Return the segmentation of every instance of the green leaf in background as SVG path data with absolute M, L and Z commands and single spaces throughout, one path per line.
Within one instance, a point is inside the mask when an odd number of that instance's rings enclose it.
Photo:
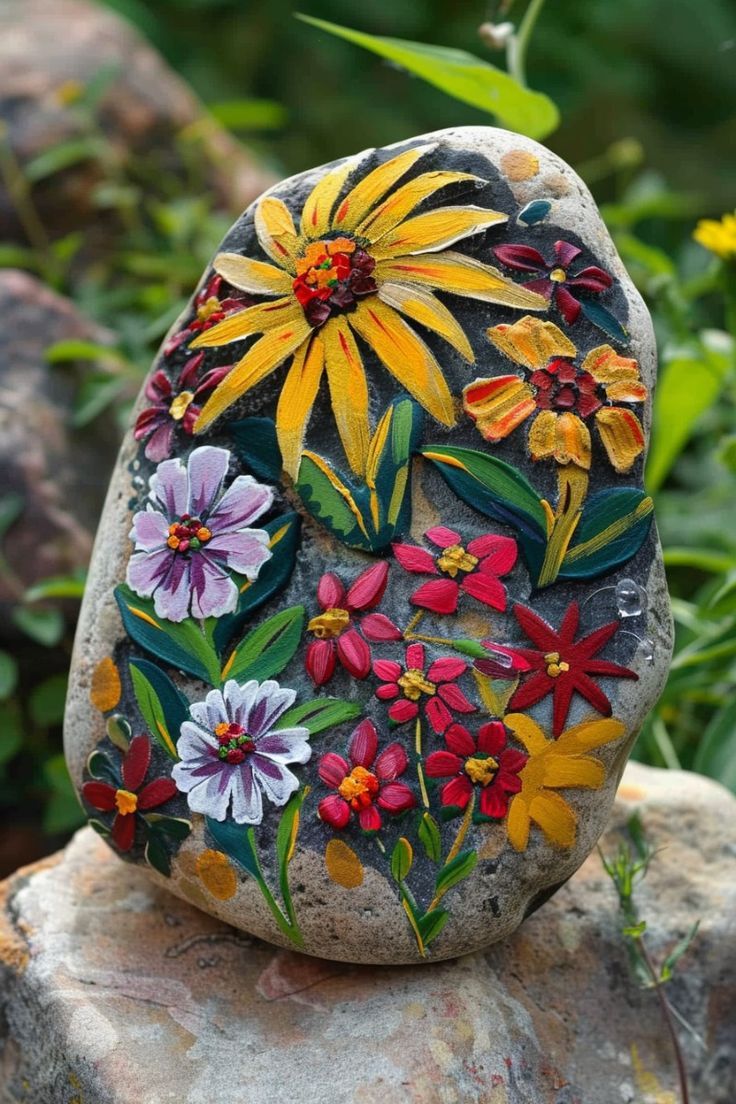
M 214 686 L 220 685 L 220 664 L 214 649 L 196 622 L 190 619 L 177 623 L 160 618 L 156 615 L 153 601 L 138 596 L 126 585 L 119 585 L 114 591 L 126 632 L 138 645 L 168 665 L 186 672 Z
M 13 693 L 17 684 L 18 676 L 18 665 L 16 659 L 9 653 L 5 651 L 0 651 L 0 701 L 6 701 Z
M 282 128 L 288 120 L 288 112 L 280 102 L 264 99 L 250 98 L 224 101 L 208 104 L 208 111 L 220 124 L 230 130 L 239 131 L 272 130 Z
M 5 765 L 22 749 L 24 740 L 24 728 L 21 711 L 16 702 L 0 702 L 0 778 L 3 777 Z
M 131 659 L 129 667 L 134 692 L 139 708 L 150 733 L 172 759 L 177 760 L 176 743 L 179 737 L 181 724 L 189 718 L 188 704 L 176 687 L 166 674 L 153 664 L 145 660 Z
M 28 181 L 35 183 L 84 161 L 98 159 L 106 153 L 105 142 L 96 136 L 84 136 L 77 138 L 73 138 L 44 150 L 26 164 L 24 168 L 24 175 Z
M 70 779 L 63 754 L 59 754 L 46 761 L 43 768 L 44 780 L 51 793 L 45 805 L 43 819 L 43 830 L 50 835 L 69 832 L 82 825 L 85 820 L 85 815 L 81 807 L 75 790 Z
M 329 697 L 309 701 L 293 707 L 282 716 L 276 726 L 276 730 L 284 728 L 301 726 L 307 728 L 312 736 L 356 718 L 362 711 L 360 704 Z
M 458 100 L 495 116 L 504 126 L 536 139 L 543 139 L 558 126 L 559 116 L 556 106 L 546 95 L 525 88 L 509 74 L 465 51 L 364 33 L 298 13 L 297 18 L 320 29 L 364 48 L 398 65 Z
M 20 494 L 12 493 L 3 496 L 0 500 L 0 538 L 3 537 L 15 521 L 20 517 L 25 502 Z
M 733 365 L 734 351 L 734 339 L 723 331 L 709 330 L 701 334 L 700 349 L 689 353 L 664 357 L 654 397 L 653 419 L 654 429 L 646 471 L 646 484 L 651 491 L 658 490 L 692 434 L 699 419 L 715 402 Z
M 68 679 L 66 674 L 57 674 L 49 677 L 36 686 L 31 692 L 28 699 L 28 708 L 32 721 L 40 727 L 49 727 L 60 724 L 63 719 L 66 698 Z
M 59 576 L 53 576 L 42 580 L 28 589 L 24 596 L 24 602 L 32 602 L 49 598 L 82 599 L 87 574 L 83 571 L 71 575 Z
M 50 648 L 58 644 L 64 633 L 64 619 L 60 610 L 54 609 L 32 609 L 20 605 L 12 610 L 12 620 L 26 635 L 37 643 Z
M 280 611 L 247 635 L 235 649 L 222 670 L 221 681 L 232 678 L 240 682 L 255 679 L 259 682 L 273 677 L 281 672 L 291 660 L 300 642 L 306 614 L 303 606 L 296 606 Z
M 732 791 L 736 792 L 736 696 L 732 696 L 712 717 L 698 745 L 693 766 L 696 771 L 716 779 Z

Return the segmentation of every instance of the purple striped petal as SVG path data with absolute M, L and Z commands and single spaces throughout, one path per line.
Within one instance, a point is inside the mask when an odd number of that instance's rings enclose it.
M 211 446 L 202 446 L 193 450 L 188 459 L 189 495 L 188 511 L 194 516 L 200 517 L 210 509 L 220 489 L 228 470 L 230 455 L 228 450 Z

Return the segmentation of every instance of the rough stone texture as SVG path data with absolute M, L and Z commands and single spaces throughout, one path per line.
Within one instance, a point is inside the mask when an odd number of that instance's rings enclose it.
M 4 0 L 0 8 L 0 118 L 8 127 L 10 145 L 21 164 L 62 142 L 79 137 L 83 132 L 70 95 L 74 85 L 85 86 L 103 71 L 113 68 L 118 74 L 102 100 L 100 122 L 116 156 L 124 163 L 131 155 L 154 157 L 157 172 L 183 171 L 183 162 L 175 147 L 176 134 L 204 117 L 202 105 L 153 48 L 119 15 L 88 0 Z M 271 181 L 241 146 L 213 121 L 202 131 L 201 144 L 192 148 L 195 162 L 207 164 L 202 180 L 229 206 L 236 209 L 252 200 Z M 54 235 L 84 224 L 95 211 L 89 202 L 100 172 L 89 162 L 81 162 L 34 187 L 34 200 L 48 232 Z M 10 197 L 0 186 L 0 234 L 2 238 L 23 236 Z
M 602 578 L 589 578 L 535 592 L 520 560 L 508 588 L 512 599 L 528 603 L 557 626 L 570 600 L 581 602 L 585 634 L 616 616 L 611 584 L 631 575 L 648 591 L 648 610 L 608 647 L 606 657 L 634 669 L 639 682 L 608 679 L 605 686 L 627 735 L 594 753 L 606 768 L 601 789 L 568 791 L 579 821 L 576 843 L 566 851 L 551 847 L 535 829 L 524 854 L 511 854 L 497 825 L 474 827 L 468 840 L 482 858 L 472 876 L 452 889 L 452 917 L 431 947 L 432 958 L 443 958 L 476 949 L 515 930 L 529 908 L 571 876 L 590 851 L 605 824 L 623 767 L 645 716 L 655 702 L 665 678 L 671 650 L 672 630 L 660 551 L 654 527 L 636 557 Z M 428 167 L 470 168 L 491 182 L 475 201 L 510 214 L 502 239 L 489 234 L 459 245 L 472 257 L 491 260 L 490 244 L 522 238 L 549 252 L 557 236 L 583 245 L 586 263 L 594 261 L 616 277 L 611 296 L 632 337 L 625 355 L 635 357 L 651 394 L 656 378 L 656 353 L 651 320 L 617 253 L 585 185 L 560 159 L 530 140 L 492 128 L 463 128 L 424 136 L 414 142 L 439 142 Z M 289 880 L 304 887 L 296 901 L 306 949 L 315 955 L 365 962 L 411 962 L 420 952 L 386 865 L 379 867 L 373 843 L 355 831 L 346 837 L 363 862 L 366 877 L 358 889 L 337 888 L 325 869 L 324 854 L 328 834 L 316 815 L 317 800 L 325 791 L 316 777 L 316 762 L 323 751 L 345 753 L 349 729 L 321 734 L 304 778 L 313 786 L 304 811 Z M 125 639 L 112 590 L 124 579 L 130 551 L 131 492 L 142 507 L 152 466 L 129 434 L 124 441 L 102 520 L 77 638 L 66 720 L 66 751 L 72 779 L 81 788 L 88 755 L 105 737 L 104 718 L 89 703 L 93 671 L 104 656 L 116 656 L 124 673 L 131 646 Z M 287 486 L 280 490 L 275 511 L 297 508 L 303 515 L 303 539 L 296 567 L 285 590 L 256 614 L 253 625 L 277 610 L 303 602 L 314 616 L 316 583 L 323 571 L 335 571 L 350 582 L 371 562 L 365 553 L 343 547 L 313 521 Z M 201 849 L 214 847 L 201 816 L 194 815 L 192 832 L 175 858 L 170 879 L 151 873 L 178 894 L 203 903 L 218 917 L 284 946 L 289 941 L 275 925 L 254 880 L 242 875 L 233 898 L 223 902 L 205 897 L 193 871 Z M 440 476 L 426 464 L 414 468 L 414 512 L 409 540 L 420 544 L 425 529 L 442 521 L 472 535 L 504 529 L 449 494 Z M 456 394 L 477 374 L 508 372 L 514 366 L 489 352 L 484 330 L 490 325 L 517 320 L 523 312 L 495 305 L 464 302 L 456 309 L 479 348 L 473 372 L 438 340 L 428 337 Z M 512 616 L 478 610 L 458 621 L 468 636 L 520 645 L 520 634 Z M 322 386 L 307 443 L 336 465 L 346 467 Z M 543 494 L 555 495 L 554 476 L 529 460 L 522 433 L 501 443 L 498 455 L 526 473 Z M 273 415 L 278 383 L 285 378 L 281 369 L 233 407 L 233 417 Z M 357 686 L 338 673 L 328 692 L 357 699 L 380 728 L 382 741 L 394 738 L 367 682 Z M 264 259 L 254 239 L 252 207 L 235 223 L 222 248 Z M 308 192 L 325 171 L 325 166 L 279 184 L 273 191 L 298 212 Z M 486 446 L 467 418 L 445 437 L 434 422 L 425 429 L 425 441 L 443 440 L 475 450 Z M 514 221 L 521 207 L 539 197 L 552 200 L 550 220 L 525 236 Z M 394 387 L 380 367 L 369 363 L 370 404 L 373 426 Z M 314 695 L 301 651 L 278 677 L 283 685 L 297 688 L 300 702 Z M 387 593 L 388 613 L 406 609 L 417 580 L 394 573 Z M 433 873 L 415 846 L 415 868 L 425 906 L 433 899 Z M 573 334 L 581 351 L 606 342 L 606 335 L 586 321 Z M 269 809 L 259 830 L 264 853 L 272 856 L 278 810 Z M 223 418 L 195 442 L 232 447 Z M 600 464 L 591 474 L 591 491 L 615 485 L 610 467 Z M 190 702 L 204 698 L 203 684 L 174 675 Z M 566 724 L 574 725 L 593 715 L 582 699 L 575 698 Z M 188 354 L 182 344 L 171 359 L 160 357 L 156 366 L 173 373 Z M 232 363 L 232 346 L 210 351 L 207 366 Z M 121 710 L 141 726 L 126 678 Z M 529 710 L 542 724 L 549 725 L 549 700 Z M 636 635 L 652 639 L 654 663 L 637 646 Z M 458 822 L 442 826 L 445 855 Z M 642 456 L 625 483 L 641 481 Z M 648 431 L 651 401 L 645 404 L 641 419 Z M 191 306 L 173 329 L 177 331 L 192 318 Z M 163 755 L 155 764 L 160 773 L 172 767 Z M 171 815 L 188 816 L 183 798 Z M 397 645 L 391 659 L 403 658 L 403 648 Z M 373 153 L 386 159 L 397 149 Z M 431 659 L 443 651 L 430 645 Z M 386 841 L 389 851 L 400 830 Z
M 0 340 L 3 352 L 0 406 L 0 481 L 3 495 L 19 494 L 23 510 L 4 541 L 3 554 L 9 569 L 0 574 L 0 635 L 13 632 L 8 612 L 26 588 L 46 577 L 66 574 L 87 566 L 95 530 L 115 456 L 119 435 L 113 416 L 107 415 L 84 429 L 75 429 L 70 423 L 75 398 L 85 374 L 95 370 L 89 361 L 81 367 L 48 364 L 45 356 L 46 348 L 61 340 L 82 340 L 103 343 L 111 339 L 108 333 L 83 318 L 70 301 L 52 292 L 35 278 L 16 270 L 0 271 Z
M 137 869 L 122 866 L 89 830 L 83 830 L 61 855 L 15 875 L 6 883 L 0 937 L 4 967 L 0 1003 L 4 1008 L 0 1070 L 0 1099 L 13 1104 L 199 1104 L 206 1099 L 222 1104 L 322 1104 L 335 1099 L 358 1104 L 674 1104 L 679 1101 L 671 1051 L 653 992 L 638 989 L 630 978 L 613 889 L 594 854 L 560 892 L 507 941 L 485 953 L 424 967 L 356 968 L 281 951 L 236 932 L 157 888 Z M 690 774 L 660 771 L 630 764 L 602 848 L 610 853 L 619 844 L 619 830 L 636 809 L 657 855 L 637 894 L 651 952 L 658 961 L 699 917 L 701 931 L 666 992 L 695 1032 L 679 1031 L 690 1076 L 691 1099 L 698 1104 L 732 1104 L 736 1062 L 733 1010 L 736 999 L 736 800 L 716 783 Z

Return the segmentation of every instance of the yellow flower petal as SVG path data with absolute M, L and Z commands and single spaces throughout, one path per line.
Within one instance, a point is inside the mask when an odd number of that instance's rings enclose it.
M 549 842 L 561 847 L 569 848 L 574 845 L 576 837 L 577 816 L 564 799 L 558 794 L 551 792 L 545 792 L 534 797 L 529 806 L 529 816 L 541 829 Z
M 472 348 L 463 330 L 451 312 L 429 291 L 420 287 L 387 282 L 379 287 L 379 297 L 386 303 L 408 317 L 445 338 L 468 362 L 473 363 L 475 359 Z
M 441 255 L 430 257 L 405 257 L 381 261 L 375 266 L 374 275 L 377 281 L 396 281 L 402 283 L 432 287 L 438 290 L 484 301 L 527 310 L 547 310 L 549 306 L 547 300 L 506 278 L 496 269 L 464 255 L 448 250 Z
M 604 407 L 596 412 L 596 424 L 611 464 L 618 473 L 622 474 L 629 471 L 645 447 L 644 431 L 638 418 L 633 412 L 625 408 L 615 407 Z
M 693 235 L 694 240 L 724 260 L 730 260 L 736 258 L 736 211 L 732 214 L 728 213 L 724 214 L 721 220 L 705 219 L 699 221 Z
M 552 788 L 600 788 L 605 780 L 605 770 L 602 763 L 595 759 L 587 757 L 567 757 L 550 752 L 544 771 L 544 786 Z
M 329 320 L 322 330 L 325 352 L 326 371 L 330 390 L 331 403 L 338 431 L 350 466 L 355 473 L 363 476 L 370 437 L 370 428 L 368 418 L 368 389 L 362 358 L 345 316 L 339 316 Z
M 530 830 L 530 822 L 528 805 L 521 794 L 517 794 L 511 799 L 507 820 L 507 831 L 509 843 L 518 853 L 527 849 Z
M 324 346 L 319 336 L 316 335 L 296 352 L 279 397 L 276 417 L 277 433 L 284 469 L 295 479 L 298 471 L 306 426 L 318 391 L 324 368 Z
M 364 155 L 348 159 L 326 174 L 314 187 L 303 207 L 301 218 L 301 231 L 303 236 L 314 241 L 324 236 L 330 229 L 332 211 L 342 188 L 349 175 L 356 167 Z
M 366 216 L 356 229 L 356 233 L 372 242 L 376 241 L 384 234 L 392 230 L 404 219 L 423 201 L 439 190 L 453 183 L 469 182 L 486 183 L 472 174 L 440 170 L 422 174 L 398 188 L 386 199 Z
M 292 281 L 286 272 L 267 263 L 252 259 L 233 253 L 221 253 L 215 258 L 214 268 L 228 283 L 237 288 L 252 294 L 281 295 L 292 293 Z
M 293 297 L 289 296 L 273 301 L 264 302 L 234 313 L 219 323 L 201 333 L 197 339 L 190 343 L 190 349 L 219 347 L 258 333 L 264 333 L 288 324 L 297 324 L 304 316 L 302 309 Z
M 530 370 L 534 370 L 545 367 L 550 360 L 556 357 L 574 357 L 577 352 L 576 347 L 554 323 L 527 316 L 513 324 L 502 324 L 487 330 L 488 337 L 498 349 L 516 363 Z
M 371 246 L 371 255 L 377 260 L 389 259 L 422 253 L 439 251 L 473 234 L 481 232 L 490 226 L 508 221 L 508 216 L 502 213 L 471 206 L 463 207 L 446 206 L 420 214 L 404 221 Z
M 351 190 L 339 205 L 332 222 L 332 230 L 353 230 L 362 222 L 384 195 L 416 162 L 420 158 L 435 148 L 437 144 L 429 144 L 405 151 L 380 165 L 360 180 Z
M 485 439 L 496 442 L 505 438 L 527 418 L 536 408 L 534 393 L 528 384 L 515 375 L 507 375 L 488 378 L 478 378 L 465 387 L 463 393 L 463 405 L 466 412 L 476 423 L 478 430 Z
M 295 258 L 300 251 L 300 240 L 297 236 L 292 216 L 283 201 L 273 196 L 265 196 L 256 206 L 254 220 L 257 237 L 264 251 L 279 265 L 293 275 L 295 271 Z
M 586 356 L 582 364 L 582 369 L 589 372 L 597 382 L 605 386 L 614 383 L 630 380 L 640 380 L 638 364 L 634 358 L 624 357 L 618 354 L 610 345 L 606 344 L 592 349 Z
M 205 404 L 194 426 L 195 433 L 201 433 L 220 415 L 277 367 L 310 336 L 311 328 L 302 314 L 300 319 L 267 332 L 252 345 L 248 351 L 218 386 Z
M 426 345 L 406 324 L 395 310 L 383 303 L 376 296 L 362 301 L 350 316 L 350 325 L 371 347 L 391 374 L 436 420 L 447 426 L 452 426 L 455 421 L 453 400 L 439 365 Z
M 612 717 L 587 720 L 564 731 L 555 743 L 556 748 L 568 755 L 580 753 L 605 745 L 618 739 L 626 733 L 626 726 L 618 719 Z
M 504 716 L 504 723 L 514 734 L 523 745 L 531 756 L 538 755 L 544 751 L 550 742 L 546 738 L 543 731 L 537 722 L 525 714 L 517 713 L 511 713 Z
M 198 875 L 211 895 L 219 900 L 229 900 L 237 893 L 238 881 L 236 871 L 228 858 L 224 853 L 214 850 L 205 850 L 197 856 L 195 868 Z
M 578 416 L 567 412 L 560 414 L 550 411 L 542 411 L 533 422 L 529 434 L 528 442 L 530 454 L 534 460 L 554 459 L 558 464 L 565 465 L 572 463 L 587 471 L 591 464 L 591 440 L 589 430 Z

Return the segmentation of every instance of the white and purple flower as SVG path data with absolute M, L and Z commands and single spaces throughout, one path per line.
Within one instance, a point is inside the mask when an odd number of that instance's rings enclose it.
M 223 493 L 223 485 L 231 459 L 229 450 L 204 445 L 192 451 L 187 460 L 173 459 L 160 463 L 150 481 L 148 508 L 135 514 L 129 536 L 135 546 L 127 571 L 127 584 L 140 596 L 153 598 L 157 616 L 179 623 L 190 615 L 199 618 L 218 617 L 235 609 L 239 591 L 229 572 L 235 571 L 252 582 L 271 555 L 267 532 L 248 527 L 271 507 L 274 492 L 247 475 L 238 475 Z
M 271 680 L 260 683 L 254 680 L 241 686 L 234 680 L 227 680 L 223 690 L 212 690 L 203 701 L 190 705 L 191 721 L 183 722 L 177 748 L 180 759 L 171 772 L 177 787 L 186 794 L 190 809 L 219 821 L 224 821 L 229 814 L 237 824 L 260 824 L 263 818 L 263 795 L 276 806 L 283 806 L 300 783 L 285 764 L 307 762 L 312 754 L 306 727 L 286 727 L 275 730 L 275 725 L 295 700 L 296 693 Z

